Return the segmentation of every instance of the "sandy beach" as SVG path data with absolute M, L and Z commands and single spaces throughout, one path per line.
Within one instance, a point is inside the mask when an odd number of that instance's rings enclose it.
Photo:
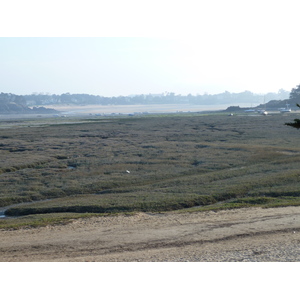
M 195 262 L 232 262 L 255 261 L 276 262 L 294 262 L 300 260 L 300 207 L 286 207 L 284 208 L 248 208 L 215 212 L 178 213 L 174 212 L 160 214 L 140 213 L 133 215 L 124 215 L 78 219 L 66 225 L 58 225 L 45 227 L 14 230 L 0 230 L 0 262 L 30 262 L 53 261 L 62 262 L 92 261 L 101 262 Z

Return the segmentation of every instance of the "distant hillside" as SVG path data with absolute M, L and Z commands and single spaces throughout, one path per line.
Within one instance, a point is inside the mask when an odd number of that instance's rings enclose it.
M 1 93 L 0 96 L 0 114 L 46 114 L 57 113 L 57 111 L 53 109 L 47 109 L 43 107 L 38 107 L 29 108 L 26 103 L 26 101 L 24 97 L 8 93 Z
M 296 102 L 297 104 L 296 100 L 292 99 L 286 99 L 284 100 L 272 100 L 264 104 L 260 104 L 260 105 L 254 108 L 259 109 L 276 110 L 277 110 L 280 108 L 286 107 L 287 104 L 289 104 L 290 108 L 293 110 L 297 109 Z
M 298 86 L 292 89 L 290 93 L 289 98 L 284 100 L 284 101 L 273 100 L 268 102 L 265 106 L 268 109 L 277 109 L 289 105 L 292 110 L 298 109 L 297 103 L 298 104 L 300 104 L 300 85 L 298 85 Z M 258 108 L 260 109 L 264 105 L 260 105 Z
M 296 99 L 285 99 L 283 100 L 272 100 L 264 104 L 261 104 L 257 106 L 253 107 L 246 107 L 234 106 L 230 106 L 224 111 L 229 112 L 234 112 L 243 111 L 248 109 L 261 110 L 274 110 L 276 111 L 281 108 L 286 108 L 287 104 L 291 110 L 299 110 L 298 106 L 297 108 L 297 103 L 300 103 L 300 101 Z

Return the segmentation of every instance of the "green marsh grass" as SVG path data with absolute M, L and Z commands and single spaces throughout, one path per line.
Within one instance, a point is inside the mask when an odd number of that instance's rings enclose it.
M 143 211 L 165 211 L 185 209 L 224 209 L 257 205 L 264 206 L 297 205 L 300 194 L 300 168 L 299 133 L 283 124 L 294 116 L 275 115 L 261 116 L 249 116 L 245 115 L 229 117 L 222 114 L 182 114 L 158 116 L 81 119 L 60 123 L 56 120 L 39 120 L 39 125 L 29 126 L 31 121 L 25 120 L 17 126 L 0 123 L 0 207 L 20 203 L 6 211 L 7 215 L 23 217 L 12 219 L 0 219 L 0 227 L 17 222 L 25 218 L 27 223 L 34 219 L 33 223 L 38 224 L 37 217 L 50 221 L 63 216 L 65 220 L 72 216 L 95 214 Z M 37 201 L 51 199 L 42 203 Z

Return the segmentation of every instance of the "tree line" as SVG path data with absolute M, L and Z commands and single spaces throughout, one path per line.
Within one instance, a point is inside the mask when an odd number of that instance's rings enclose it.
M 197 104 L 201 105 L 237 103 L 251 103 L 255 104 L 262 103 L 263 100 L 267 101 L 274 100 L 281 100 L 289 98 L 289 92 L 281 89 L 276 93 L 257 94 L 247 91 L 236 93 L 231 93 L 227 91 L 217 94 L 212 94 L 194 95 L 190 94 L 186 95 L 176 94 L 172 92 L 166 92 L 159 94 L 145 94 L 124 96 L 112 97 L 106 97 L 97 95 L 83 94 L 75 94 L 65 93 L 60 95 L 52 94 L 48 94 L 34 93 L 30 95 L 19 96 L 25 100 L 26 104 L 31 106 L 38 105 L 65 104 L 81 104 L 116 105 L 137 105 L 160 104 L 177 104 L 184 103 L 197 105 Z

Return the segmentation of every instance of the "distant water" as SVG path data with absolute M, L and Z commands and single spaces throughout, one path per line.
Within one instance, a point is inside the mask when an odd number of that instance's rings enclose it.
M 163 104 L 159 105 L 90 105 L 74 106 L 68 105 L 62 106 L 58 105 L 44 106 L 48 108 L 53 108 L 65 114 L 123 114 L 146 113 L 165 113 L 188 112 L 195 112 L 212 111 L 223 110 L 227 108 L 231 104 L 213 105 L 200 105 L 178 104 Z M 248 104 L 242 105 L 240 107 L 245 107 L 250 106 Z
M 15 218 L 15 216 L 11 217 L 12 216 L 6 216 L 5 213 L 7 209 L 20 206 L 28 204 L 38 203 L 50 201 L 53 199 L 43 199 L 45 200 L 40 200 L 27 202 L 23 202 L 9 205 L 9 206 L 4 207 L 0 207 L 0 218 Z
M 0 210 L 0 218 L 6 218 L 7 216 L 5 214 L 6 209 L 10 207 L 9 206 L 7 207 L 1 207 Z

